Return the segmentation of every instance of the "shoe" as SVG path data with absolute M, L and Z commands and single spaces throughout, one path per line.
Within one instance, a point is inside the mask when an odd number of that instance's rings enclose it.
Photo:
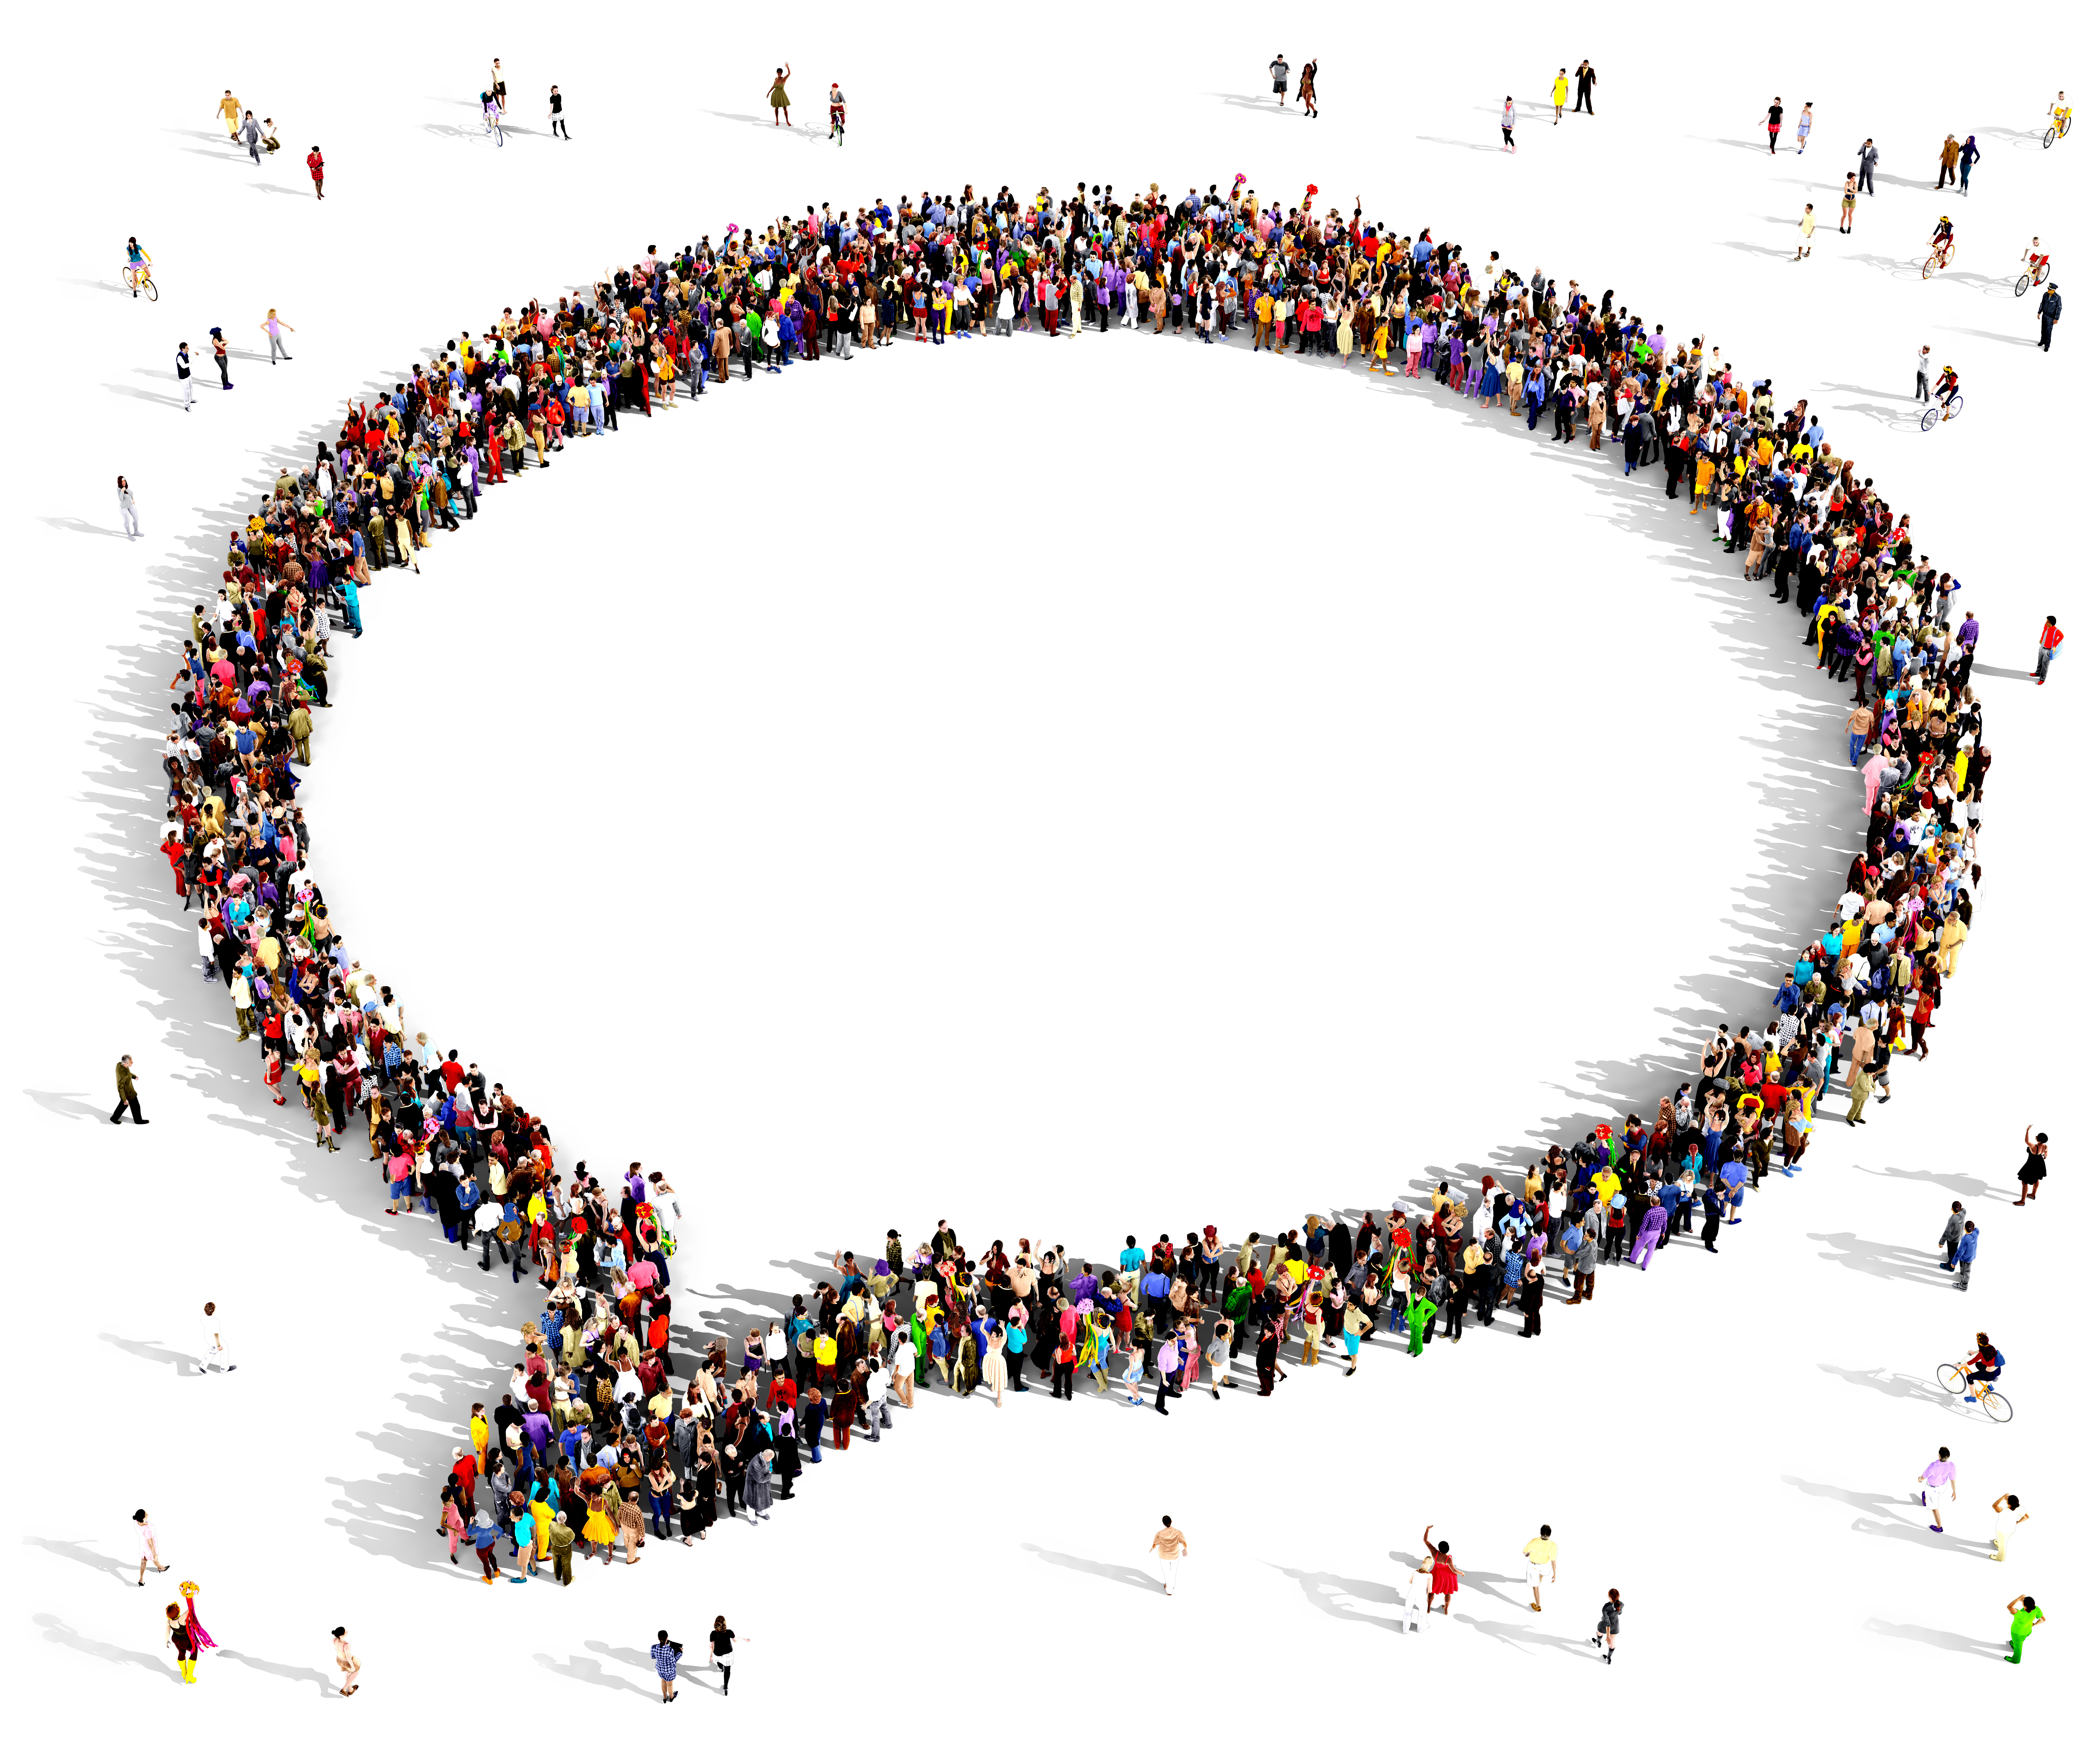
M 1935 1534 L 1943 1532 L 1943 1527 L 1936 1523 L 1928 1528 Z

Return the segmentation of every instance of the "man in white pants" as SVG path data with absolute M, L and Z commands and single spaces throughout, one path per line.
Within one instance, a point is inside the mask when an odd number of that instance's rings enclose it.
M 1403 1595 L 1403 1607 L 1401 1628 L 1403 1633 L 1411 1627 L 1418 1633 L 1426 1612 L 1426 1598 L 1434 1564 L 1434 1557 L 1426 1556 L 1409 1576 Z
M 1534 1612 L 1542 1612 L 1540 1590 L 1542 1585 L 1557 1581 L 1557 1545 L 1553 1541 L 1551 1524 L 1541 1524 L 1538 1536 L 1527 1543 L 1522 1552 L 1527 1564 L 1529 1583 L 1534 1596 L 1531 1607 Z
M 1162 1528 L 1155 1534 L 1149 1548 L 1158 1560 L 1164 1591 L 1171 1596 L 1175 1591 L 1180 1563 L 1189 1549 L 1185 1535 L 1174 1527 L 1171 1516 L 1162 1515 Z
M 202 1333 L 204 1348 L 202 1367 L 204 1371 L 223 1369 L 229 1373 L 236 1369 L 237 1364 L 231 1363 L 216 1311 L 215 1303 L 208 1301 L 204 1305 Z

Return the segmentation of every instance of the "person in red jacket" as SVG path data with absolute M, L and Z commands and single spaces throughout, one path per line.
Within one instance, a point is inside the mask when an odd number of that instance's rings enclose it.
M 320 148 L 316 144 L 310 151 L 305 161 L 312 180 L 317 200 L 324 198 L 323 186 L 324 170 L 324 162 Z
M 2045 683 L 2049 668 L 2064 637 L 2058 624 L 2057 616 L 2051 615 L 2047 617 L 2040 637 L 2036 669 L 2031 672 L 2038 685 Z

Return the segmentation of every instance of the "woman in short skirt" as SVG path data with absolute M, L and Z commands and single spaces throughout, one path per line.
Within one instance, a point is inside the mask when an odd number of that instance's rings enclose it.
M 2046 1133 L 2035 1134 L 2030 1126 L 2023 1139 L 2027 1158 L 2018 1175 L 2022 1190 L 2015 1207 L 2032 1201 L 2037 1201 L 2040 1184 L 2047 1172 L 2046 1160 L 2049 1151 L 2049 1139 Z

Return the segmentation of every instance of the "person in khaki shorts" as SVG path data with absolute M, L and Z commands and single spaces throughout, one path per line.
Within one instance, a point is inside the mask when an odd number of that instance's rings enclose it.
M 1538 1536 L 1528 1542 L 1522 1552 L 1527 1565 L 1528 1579 L 1533 1595 L 1531 1607 L 1534 1612 L 1542 1612 L 1540 1589 L 1543 1584 L 1557 1582 L 1557 1545 L 1552 1539 L 1551 1524 L 1541 1524 Z
M 229 89 L 225 91 L 217 111 L 227 127 L 230 140 L 238 143 L 242 108 Z
M 2027 1523 L 2032 1516 L 2021 1510 L 2018 1494 L 2009 1492 L 2000 1497 L 1992 1504 L 1993 1515 L 2006 1515 L 2003 1519 L 1994 1521 L 1998 1527 L 1992 1536 L 1996 1553 L 1991 1559 L 2002 1563 L 2008 1559 L 2010 1543 L 2015 1529 Z

